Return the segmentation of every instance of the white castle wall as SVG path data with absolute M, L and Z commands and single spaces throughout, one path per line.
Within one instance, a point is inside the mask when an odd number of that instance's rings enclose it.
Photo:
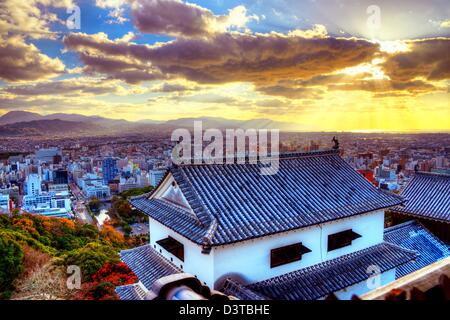
M 187 272 L 195 275 L 209 286 L 213 288 L 216 281 L 229 274 L 237 274 L 248 283 L 257 282 L 306 267 L 375 245 L 383 241 L 384 211 L 380 210 L 315 226 L 246 241 L 224 246 L 214 247 L 209 254 L 202 254 L 200 246 L 185 238 L 158 222 L 150 218 L 150 243 L 167 258 Z M 301 242 L 313 252 L 303 255 L 301 260 L 270 269 L 270 250 L 276 248 L 296 243 Z M 351 229 L 362 236 L 352 242 L 351 246 L 327 252 L 327 243 L 328 235 L 342 231 Z M 167 237 L 170 236 L 184 244 L 185 258 L 183 262 L 157 245 L 156 241 Z

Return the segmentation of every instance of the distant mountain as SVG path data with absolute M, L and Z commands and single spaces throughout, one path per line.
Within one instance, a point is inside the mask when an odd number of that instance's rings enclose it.
M 73 135 L 87 133 L 96 131 L 98 128 L 95 124 L 71 121 L 66 121 L 58 119 L 52 120 L 37 120 L 4 125 L 0 126 L 0 136 L 22 136 L 63 135 L 68 134 Z
M 25 122 L 37 120 L 40 120 L 44 118 L 43 116 L 37 113 L 30 112 L 24 111 L 10 111 L 0 117 L 0 125 L 13 124 L 11 123 Z
M 65 130 L 74 130 L 73 133 L 92 131 L 92 134 L 143 133 L 147 133 L 157 131 L 162 132 L 169 131 L 179 128 L 193 129 L 194 121 L 202 121 L 203 130 L 212 128 L 223 129 L 235 129 L 239 128 L 246 129 L 279 129 L 282 131 L 304 131 L 305 128 L 301 128 L 295 124 L 264 119 L 240 120 L 214 117 L 183 118 L 166 121 L 159 121 L 148 119 L 133 122 L 121 119 L 112 119 L 99 116 L 88 116 L 77 114 L 58 113 L 46 115 L 41 115 L 37 113 L 22 111 L 12 111 L 0 116 L 0 135 L 20 135 L 26 132 L 35 132 L 31 134 L 47 133 L 48 134 L 63 134 Z M 63 125 L 68 124 L 64 131 Z
M 98 116 L 88 116 L 77 114 L 72 114 L 58 113 L 46 115 L 44 116 L 37 113 L 30 112 L 24 111 L 12 111 L 7 113 L 0 117 L 0 125 L 10 124 L 23 122 L 27 122 L 37 120 L 55 120 L 57 119 L 65 121 L 82 122 L 86 123 L 109 124 L 113 124 L 117 125 L 122 124 L 126 124 L 131 123 L 125 120 L 110 119 Z

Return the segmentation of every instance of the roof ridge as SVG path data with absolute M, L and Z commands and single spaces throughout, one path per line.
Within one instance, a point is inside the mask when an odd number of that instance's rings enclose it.
M 149 244 L 147 244 L 140 246 L 128 249 L 124 249 L 119 252 L 122 253 L 127 253 L 131 252 L 138 251 L 138 249 L 141 249 L 145 247 L 151 247 L 151 244 L 147 243 Z
M 252 157 L 248 155 L 242 156 L 235 154 L 231 156 L 224 156 L 222 159 L 223 162 L 219 164 L 210 162 L 211 160 L 215 160 L 215 158 L 192 158 L 189 163 L 176 164 L 172 163 L 173 167 L 193 166 L 214 165 L 226 165 L 232 163 L 228 163 L 231 159 L 234 160 L 232 164 L 236 164 L 239 160 L 245 159 L 245 164 L 257 163 L 263 161 L 295 159 L 299 158 L 314 157 L 334 155 L 339 155 L 340 149 L 325 149 L 323 150 L 304 151 L 292 152 L 282 152 L 275 154 L 269 153 L 268 152 L 266 156 L 262 157 L 259 155 Z M 196 161 L 201 161 L 201 163 L 196 163 Z
M 418 222 L 415 220 L 410 220 L 399 224 L 393 225 L 384 229 L 384 233 L 390 232 L 404 227 Z
M 417 171 L 419 172 L 415 172 L 414 176 L 422 176 L 435 177 L 450 178 L 450 174 L 441 173 L 431 172 L 421 171 Z
M 416 257 L 420 256 L 420 252 L 419 254 L 417 251 L 409 249 L 406 248 L 396 244 L 388 241 L 385 241 L 383 242 L 394 247 L 396 247 L 405 251 L 416 255 Z

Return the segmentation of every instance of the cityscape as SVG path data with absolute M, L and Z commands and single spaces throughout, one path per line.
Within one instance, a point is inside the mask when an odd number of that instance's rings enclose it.
M 8 0 L 0 6 L 0 263 L 0 300 L 167 300 L 190 301 L 171 310 L 177 314 L 212 318 L 214 310 L 223 315 L 271 315 L 271 301 L 338 300 L 421 300 L 450 301 L 450 68 L 450 11 L 447 3 L 436 0 L 426 4 L 413 0 L 398 4 L 351 1 L 244 1 L 116 0 L 77 1 L 33 0 L 21 7 Z M 223 309 L 195 306 L 200 299 L 223 304 Z M 247 304 L 240 310 L 231 307 L 241 300 Z M 412 20 L 423 27 L 411 29 Z M 323 12 L 331 10 L 337 14 L 331 17 Z

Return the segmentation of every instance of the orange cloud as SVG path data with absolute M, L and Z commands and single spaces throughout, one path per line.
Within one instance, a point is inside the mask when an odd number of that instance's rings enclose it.
M 13 36 L 5 39 L 0 38 L 1 41 L 0 46 L 0 78 L 7 81 L 25 81 L 45 79 L 53 77 L 63 73 L 65 69 L 65 67 L 61 60 L 57 58 L 51 58 L 42 53 L 32 44 L 27 44 L 21 36 Z

